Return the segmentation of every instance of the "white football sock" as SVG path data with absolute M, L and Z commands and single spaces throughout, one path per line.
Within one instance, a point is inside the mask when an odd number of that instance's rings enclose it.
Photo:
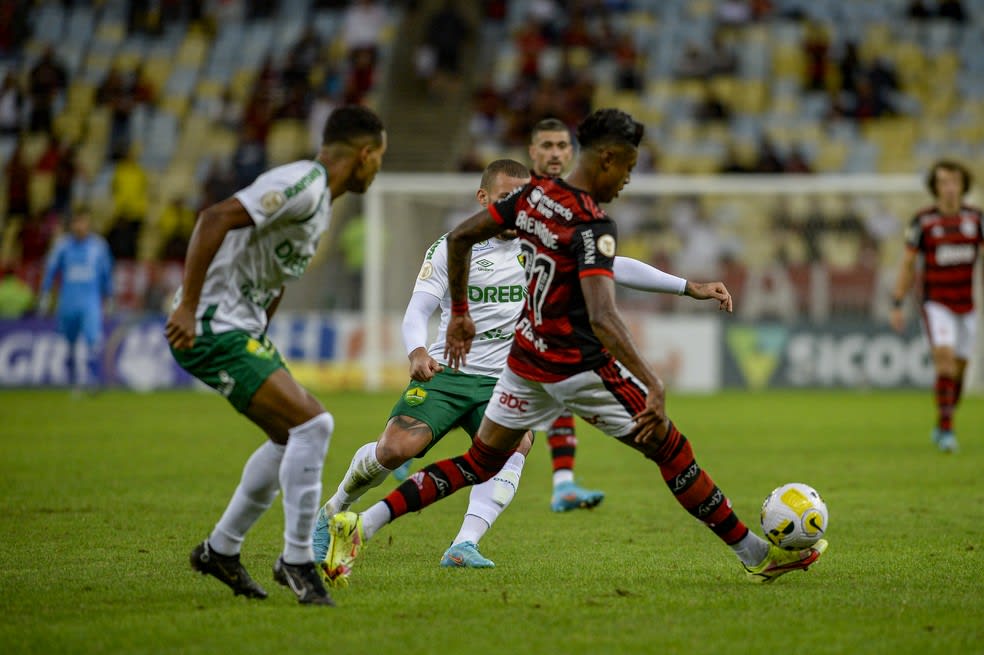
M 210 547 L 219 554 L 232 555 L 239 553 L 246 533 L 256 521 L 271 505 L 279 490 L 279 469 L 286 447 L 268 440 L 250 456 L 244 467 L 240 483 L 222 516 L 209 536 Z
M 491 526 L 512 500 L 516 492 L 525 462 L 525 456 L 516 451 L 508 460 L 494 477 L 483 483 L 472 487 L 469 503 L 462 526 L 452 545 L 467 541 L 477 544 Z
M 280 470 L 280 485 L 283 491 L 283 501 L 285 521 L 283 560 L 289 564 L 300 564 L 313 561 L 312 537 L 321 495 L 321 475 L 334 425 L 332 414 L 325 412 L 289 430 L 289 436 Z
M 732 549 L 744 564 L 748 566 L 755 566 L 761 564 L 768 554 L 769 550 L 769 543 L 750 530 L 746 536 L 738 542 L 730 545 Z
M 561 484 L 567 482 L 574 482 L 574 475 L 572 470 L 568 469 L 560 469 L 553 472 L 553 484 L 555 488 Z
M 391 521 L 391 514 L 388 506 L 383 501 L 379 501 L 363 512 L 361 515 L 363 523 L 363 530 L 365 538 L 367 541 L 382 527 Z
M 381 465 L 376 457 L 376 441 L 361 446 L 354 455 L 346 473 L 336 492 L 326 503 L 326 512 L 329 517 L 339 512 L 346 510 L 369 490 L 381 484 L 392 471 Z

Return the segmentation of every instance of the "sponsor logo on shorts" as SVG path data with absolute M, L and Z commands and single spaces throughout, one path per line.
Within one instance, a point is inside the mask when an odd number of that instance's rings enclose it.
M 426 400 L 427 395 L 427 391 L 419 387 L 414 387 L 406 391 L 404 398 L 405 402 L 410 406 L 418 406 Z
M 518 398 L 508 392 L 502 392 L 499 397 L 499 404 L 509 409 L 524 413 L 528 410 L 529 401 L 527 400 Z

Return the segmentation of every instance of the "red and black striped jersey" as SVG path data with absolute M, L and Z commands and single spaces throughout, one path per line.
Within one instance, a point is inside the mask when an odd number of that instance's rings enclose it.
M 958 314 L 973 311 L 973 273 L 980 245 L 984 240 L 984 225 L 981 209 L 962 205 L 958 213 L 944 215 L 936 205 L 919 211 L 909 224 L 905 240 L 907 249 L 919 252 L 923 258 L 923 300 L 939 302 Z
M 509 196 L 489 207 L 492 217 L 504 227 L 517 230 L 525 270 L 528 295 L 524 309 L 518 321 L 508 361 L 511 369 L 520 376 L 536 381 L 555 382 L 586 370 L 592 370 L 606 363 L 611 357 L 592 330 L 580 283 L 581 278 L 593 275 L 612 276 L 616 245 L 616 225 L 586 192 L 571 186 L 561 179 L 534 176 L 532 180 Z

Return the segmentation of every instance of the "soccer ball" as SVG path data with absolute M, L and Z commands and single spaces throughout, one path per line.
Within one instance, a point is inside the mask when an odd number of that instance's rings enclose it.
M 761 512 L 761 524 L 765 537 L 773 544 L 781 548 L 793 550 L 807 548 L 816 543 L 824 534 L 828 525 L 828 510 L 822 498 L 816 490 L 804 483 L 788 483 L 773 490 L 765 500 Z

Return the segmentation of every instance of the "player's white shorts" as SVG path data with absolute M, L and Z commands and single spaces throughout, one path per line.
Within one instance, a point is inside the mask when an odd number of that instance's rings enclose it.
M 934 301 L 928 301 L 923 304 L 923 317 L 931 347 L 951 347 L 959 359 L 970 359 L 972 354 L 976 335 L 977 321 L 976 312 L 972 311 L 964 314 L 955 313 L 944 305 Z
M 528 380 L 517 375 L 507 365 L 496 384 L 486 410 L 485 417 L 504 427 L 515 429 L 537 429 L 550 425 L 565 408 L 571 411 L 610 436 L 623 437 L 632 433 L 636 426 L 632 417 L 644 409 L 647 393 L 646 387 L 617 361 L 613 360 L 597 370 L 582 372 L 558 382 L 548 383 Z

